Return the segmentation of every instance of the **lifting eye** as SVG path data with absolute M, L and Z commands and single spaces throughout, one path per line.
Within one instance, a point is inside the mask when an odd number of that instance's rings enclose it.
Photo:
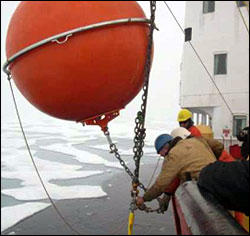
M 72 36 L 74 34 L 68 34 L 70 35 L 66 35 L 64 40 L 62 41 L 60 41 L 57 39 L 52 40 L 52 42 L 56 42 L 56 43 L 61 45 L 62 44 L 66 43 L 68 40 L 68 38 Z

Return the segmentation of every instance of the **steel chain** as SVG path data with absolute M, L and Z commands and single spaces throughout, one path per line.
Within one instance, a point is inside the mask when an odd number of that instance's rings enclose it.
M 146 136 L 146 130 L 144 127 L 145 123 L 146 109 L 148 93 L 149 77 L 151 65 L 151 59 L 153 40 L 153 32 L 156 27 L 155 24 L 156 1 L 150 1 L 151 13 L 151 21 L 149 37 L 149 41 L 147 49 L 147 53 L 145 69 L 144 73 L 145 79 L 143 87 L 143 91 L 142 100 L 141 110 L 137 113 L 137 118 L 136 116 L 135 123 L 136 125 L 134 131 L 135 132 L 134 143 L 135 144 L 133 150 L 134 154 L 135 168 L 136 166 L 134 173 L 135 178 L 133 181 L 134 183 L 138 183 L 139 175 L 140 160 L 143 155 L 144 140 Z
M 138 112 L 135 120 L 136 126 L 134 130 L 135 134 L 134 141 L 135 144 L 133 148 L 134 156 L 133 158 L 135 162 L 135 168 L 134 175 L 122 159 L 115 144 L 111 140 L 109 131 L 103 132 L 107 138 L 110 145 L 110 149 L 112 153 L 115 153 L 115 156 L 119 161 L 122 166 L 128 174 L 132 179 L 134 183 L 138 184 L 139 187 L 145 191 L 147 191 L 145 187 L 139 180 L 139 170 L 140 160 L 143 155 L 144 140 L 146 136 L 144 125 L 145 124 L 146 106 L 147 102 L 148 86 L 149 78 L 151 63 L 151 56 L 153 40 L 153 32 L 155 28 L 155 21 L 156 1 L 150 1 L 151 13 L 151 20 L 149 37 L 149 41 L 147 49 L 147 53 L 145 69 L 144 73 L 145 75 L 145 79 L 143 87 L 143 91 L 142 100 L 143 102 L 141 106 L 141 111 Z
M 146 130 L 144 127 L 145 123 L 146 109 L 148 93 L 149 78 L 151 66 L 151 57 L 153 41 L 153 33 L 154 29 L 157 29 L 155 25 L 155 21 L 156 1 L 150 1 L 151 13 L 151 18 L 149 38 L 149 44 L 148 42 L 146 61 L 144 75 L 145 76 L 144 80 L 142 100 L 141 110 L 137 114 L 135 121 L 136 126 L 134 130 L 135 134 L 134 141 L 134 147 L 133 147 L 135 166 L 134 175 L 125 163 L 118 151 L 118 149 L 112 141 L 110 135 L 110 133 L 107 129 L 104 133 L 110 145 L 111 153 L 115 153 L 116 158 L 124 169 L 127 174 L 131 177 L 133 184 L 135 184 L 139 187 L 145 191 L 147 190 L 143 184 L 139 180 L 139 174 L 140 160 L 143 155 L 144 140 L 146 136 Z M 137 193 L 134 188 L 131 195 L 132 199 L 130 206 L 130 210 L 133 212 L 138 209 L 146 212 L 147 213 L 151 213 L 155 212 L 159 214 L 164 213 L 162 209 L 160 199 L 157 199 L 159 203 L 159 208 L 154 210 L 151 208 L 146 206 L 145 203 L 142 207 L 138 207 L 135 205 Z
M 163 199 L 159 198 L 157 198 L 157 199 L 159 206 L 157 209 L 152 209 L 151 207 L 147 207 L 145 203 L 143 204 L 139 207 L 136 206 L 135 210 L 140 209 L 138 210 L 145 211 L 147 213 L 151 213 L 164 214 L 165 210 L 166 212 L 168 208 L 168 205 L 166 208 L 166 205 L 163 200 L 164 198 Z
M 144 126 L 145 124 L 146 110 L 148 94 L 149 77 L 150 73 L 151 65 L 151 60 L 153 40 L 153 32 L 155 28 L 156 30 L 155 21 L 156 1 L 150 1 L 151 13 L 151 21 L 149 37 L 149 44 L 148 42 L 146 61 L 144 75 L 145 76 L 144 80 L 142 100 L 141 110 L 137 114 L 135 121 L 135 126 L 134 133 L 135 131 L 134 144 L 134 149 L 133 147 L 135 166 L 134 174 L 134 178 L 131 184 L 136 184 L 141 187 L 139 180 L 139 175 L 140 161 L 143 154 L 143 148 L 145 144 L 144 142 L 146 135 L 146 130 Z M 133 211 L 139 209 L 149 213 L 155 212 L 159 213 L 163 213 L 162 210 L 159 199 L 158 198 L 159 205 L 158 209 L 154 210 L 144 204 L 142 207 L 138 208 L 135 203 L 136 201 L 133 194 L 131 203 L 129 208 Z M 145 192 L 145 190 L 147 189 L 143 188 Z
M 122 159 L 120 154 L 119 154 L 117 146 L 113 143 L 111 137 L 110 138 L 110 133 L 107 129 L 104 133 L 104 134 L 106 137 L 110 145 L 110 151 L 115 154 L 116 159 L 120 162 L 120 165 L 124 168 L 125 172 L 131 177 L 132 181 L 135 177 L 133 173 L 126 164 L 124 160 Z M 141 183 L 139 181 L 139 187 L 141 187 L 145 192 L 146 190 L 145 186 Z

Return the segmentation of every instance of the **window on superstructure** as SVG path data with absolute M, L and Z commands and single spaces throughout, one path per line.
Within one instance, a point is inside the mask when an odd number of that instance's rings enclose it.
M 245 5 L 244 1 L 236 1 L 237 3 L 237 7 L 244 7 Z
M 216 11 L 215 10 L 215 1 L 203 1 L 203 13 L 208 13 Z
M 192 28 L 186 28 L 185 31 L 185 42 L 190 41 L 191 41 L 192 37 Z
M 227 74 L 227 54 L 225 53 L 221 54 L 215 54 L 214 57 L 214 75 L 222 75 Z
M 234 137 L 238 135 L 240 131 L 246 127 L 247 119 L 247 117 L 242 115 L 236 115 L 238 116 L 234 116 L 233 119 L 233 135 Z

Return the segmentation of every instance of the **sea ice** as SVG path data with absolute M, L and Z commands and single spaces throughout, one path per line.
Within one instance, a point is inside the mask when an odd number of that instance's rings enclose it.
M 8 207 L 5 207 L 1 208 L 1 232 L 14 225 L 25 218 L 34 214 L 50 206 L 50 204 L 40 203 L 26 203 L 22 204 Z

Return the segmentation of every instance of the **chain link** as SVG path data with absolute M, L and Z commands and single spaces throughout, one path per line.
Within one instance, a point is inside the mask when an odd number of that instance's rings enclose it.
M 110 146 L 110 151 L 115 154 L 116 159 L 120 162 L 120 164 L 124 169 L 125 171 L 131 178 L 133 181 L 135 178 L 135 177 L 133 173 L 126 164 L 124 160 L 122 159 L 120 154 L 119 154 L 117 146 L 113 143 L 111 137 L 110 138 L 110 133 L 107 129 L 104 133 L 104 134 L 106 137 Z M 139 181 L 139 187 L 141 187 L 145 192 L 146 190 L 145 186 L 141 183 Z
M 168 210 L 169 204 L 171 197 L 169 195 L 165 194 L 164 195 L 162 198 L 157 198 L 157 199 L 159 206 L 157 209 L 152 209 L 151 207 L 147 207 L 145 203 L 135 209 L 138 209 L 142 211 L 145 211 L 147 213 L 151 213 L 164 214 L 164 212 Z
M 134 175 L 128 167 L 121 157 L 115 144 L 113 143 L 108 130 L 104 131 L 104 134 L 109 142 L 110 148 L 111 153 L 114 153 L 116 158 L 124 169 L 127 174 L 131 177 L 132 181 L 133 189 L 131 193 L 132 201 L 131 199 L 130 208 L 131 212 L 133 212 L 138 208 L 136 205 L 136 198 L 138 194 L 137 187 L 139 187 L 146 192 L 147 190 L 143 184 L 139 180 L 139 170 L 141 157 L 143 156 L 143 148 L 145 144 L 144 142 L 146 135 L 146 130 L 144 127 L 145 123 L 146 109 L 148 94 L 149 77 L 150 73 L 151 65 L 151 60 L 153 40 L 153 33 L 154 29 L 157 29 L 155 25 L 155 21 L 156 1 L 150 1 L 151 13 L 151 19 L 149 36 L 149 40 L 147 49 L 146 62 L 144 70 L 144 80 L 142 100 L 141 110 L 137 114 L 135 121 L 135 127 L 134 131 L 135 135 L 134 140 L 134 147 L 133 147 L 135 166 Z M 155 210 L 151 208 L 146 206 L 145 204 L 141 207 L 139 209 L 144 211 L 148 213 L 156 212 L 160 214 L 164 212 L 159 199 L 157 199 L 159 203 L 159 208 Z
M 130 203 L 130 208 L 131 212 L 133 212 L 138 209 L 147 213 L 155 213 L 162 214 L 167 210 L 163 210 L 165 209 L 162 200 L 159 198 L 157 198 L 159 204 L 159 208 L 158 208 L 154 210 L 152 208 L 148 207 L 144 204 L 140 207 L 137 207 L 136 204 L 136 198 L 138 194 L 138 189 L 137 191 L 135 186 L 131 192 L 132 201 Z M 115 157 L 117 158 L 120 163 L 120 164 L 124 169 L 126 173 L 130 176 L 133 181 L 135 180 L 135 177 L 131 170 L 128 167 L 125 162 L 121 157 L 116 146 L 112 141 L 111 136 L 110 138 L 110 133 L 107 129 L 104 133 L 110 145 L 110 151 L 113 153 L 115 153 Z M 138 181 L 138 186 L 145 191 L 147 190 L 143 184 Z
M 134 140 L 134 149 L 133 147 L 135 166 L 134 175 L 135 177 L 133 181 L 134 183 L 138 183 L 139 175 L 140 160 L 143 155 L 144 140 L 146 136 L 146 130 L 144 127 L 145 123 L 146 109 L 148 93 L 149 77 L 151 65 L 152 46 L 153 44 L 153 32 L 156 27 L 155 26 L 155 17 L 156 5 L 156 1 L 150 1 L 151 13 L 151 21 L 149 37 L 149 41 L 147 49 L 147 53 L 145 69 L 144 74 L 145 78 L 144 79 L 143 91 L 142 100 L 141 110 L 137 113 L 137 116 L 135 120 L 135 127 L 134 131 L 135 135 Z
M 146 62 L 144 70 L 144 80 L 142 100 L 141 110 L 137 114 L 135 121 L 135 127 L 134 131 L 135 135 L 134 140 L 134 148 L 133 146 L 134 157 L 133 157 L 135 164 L 134 177 L 132 183 L 133 186 L 136 186 L 132 192 L 132 200 L 130 206 L 131 211 L 134 211 L 139 208 L 136 206 L 135 189 L 138 186 L 142 188 L 146 191 L 145 187 L 139 182 L 139 175 L 140 161 L 143 154 L 143 148 L 145 144 L 144 142 L 146 135 L 146 130 L 144 126 L 145 124 L 146 110 L 148 94 L 149 77 L 150 73 L 151 65 L 152 47 L 153 43 L 153 32 L 155 28 L 155 17 L 156 5 L 156 1 L 150 1 L 151 13 L 151 22 L 150 27 L 149 40 L 147 49 Z M 159 208 L 155 210 L 151 209 L 144 204 L 139 209 L 144 211 L 148 213 L 155 212 L 160 213 Z
M 151 65 L 151 59 L 153 40 L 153 32 L 155 28 L 155 21 L 156 1 L 150 1 L 151 13 L 151 20 L 149 37 L 149 41 L 147 49 L 146 63 L 145 67 L 144 76 L 145 76 L 144 80 L 142 100 L 141 110 L 137 114 L 135 121 L 136 125 L 134 131 L 135 132 L 133 152 L 134 152 L 135 169 L 133 174 L 122 159 L 115 144 L 111 140 L 109 131 L 103 132 L 107 138 L 110 145 L 110 149 L 112 153 L 115 153 L 115 157 L 119 160 L 120 163 L 127 173 L 132 179 L 133 184 L 137 184 L 140 188 L 146 191 L 145 187 L 139 180 L 139 174 L 140 160 L 143 155 L 144 140 L 146 136 L 146 129 L 144 128 L 146 112 L 146 108 L 148 92 L 149 77 Z

